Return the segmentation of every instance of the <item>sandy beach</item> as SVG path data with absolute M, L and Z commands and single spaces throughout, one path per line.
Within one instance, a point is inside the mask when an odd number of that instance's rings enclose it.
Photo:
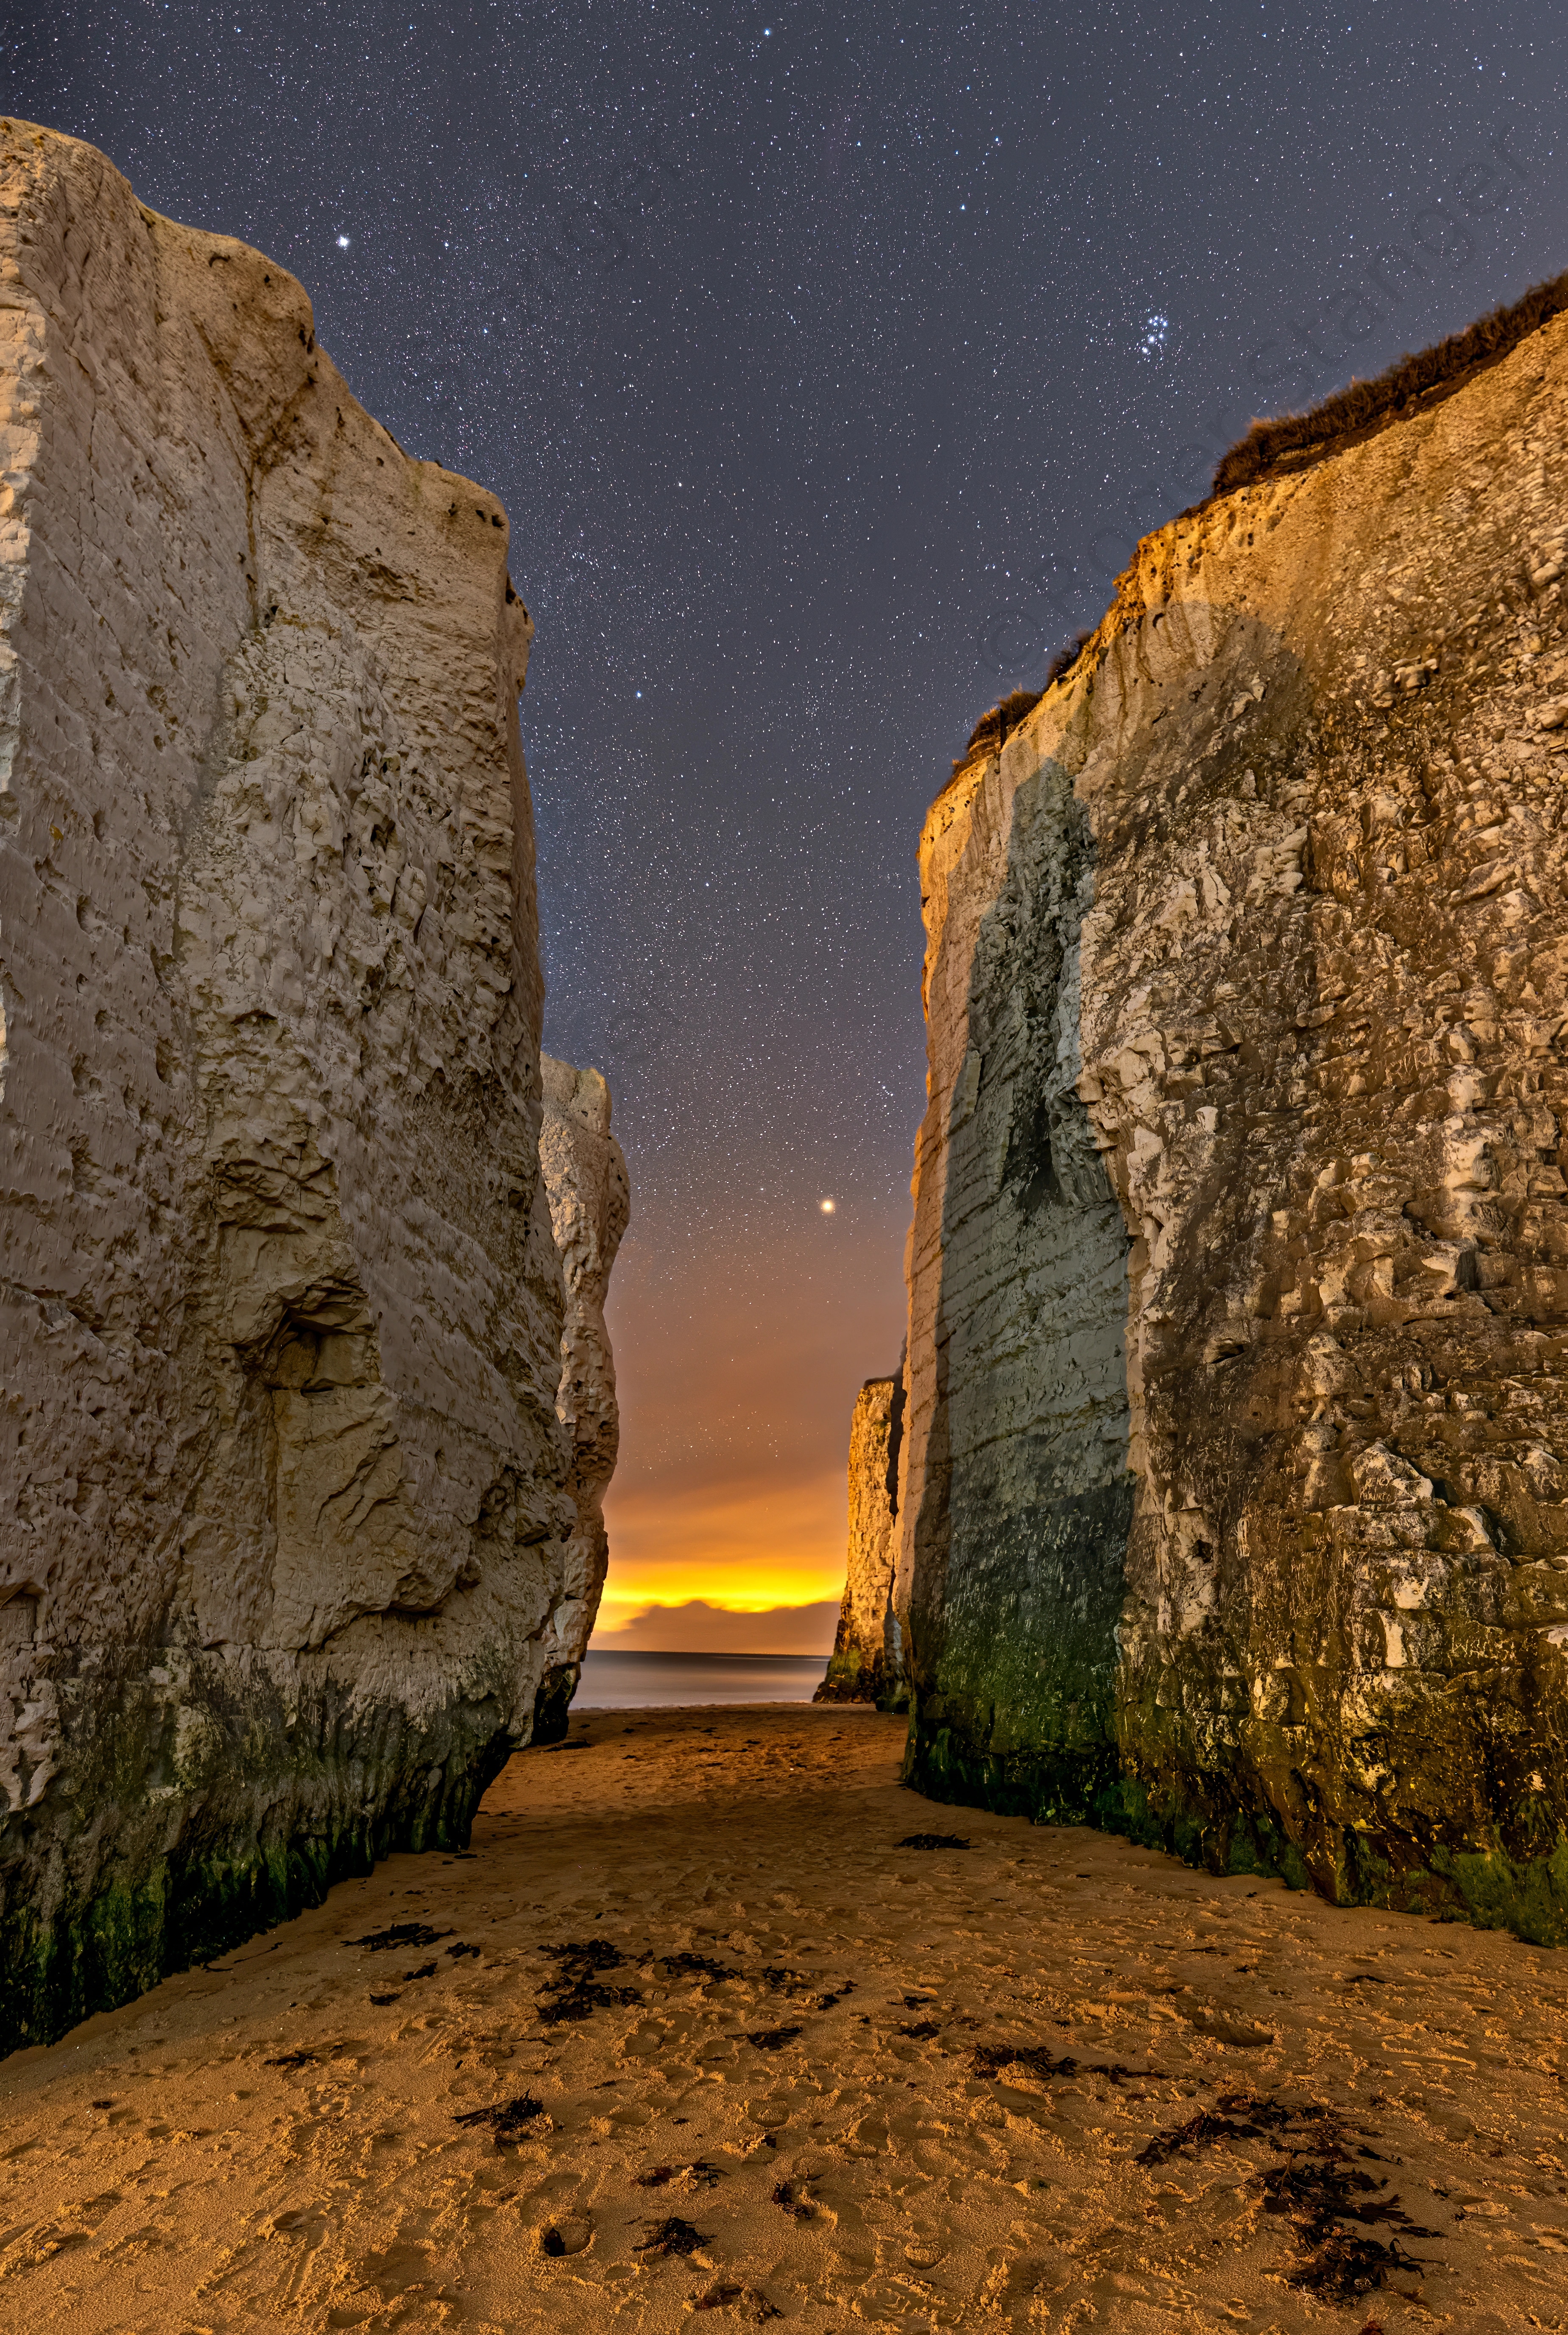
M 1382 1913 L 1346 1913 L 1252 1878 L 1217 1881 L 1110 1837 L 936 1807 L 897 1785 L 904 1722 L 860 1710 L 778 1707 L 575 1715 L 567 1745 L 518 1755 L 488 1795 L 466 1855 L 396 1858 L 291 1924 L 1 2068 L 0 2327 L 180 2335 L 242 2329 L 664 2330 L 792 2320 L 804 2330 L 1007 2326 L 1047 2330 L 1509 2330 L 1568 2328 L 1568 1961 L 1502 1935 Z

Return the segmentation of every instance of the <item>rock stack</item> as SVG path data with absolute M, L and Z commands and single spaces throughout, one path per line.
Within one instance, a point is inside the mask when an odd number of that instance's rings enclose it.
M 1568 1939 L 1568 321 L 1565 281 L 1348 404 L 1258 439 L 1234 484 L 1143 541 L 1102 624 L 1065 673 L 980 743 L 932 807 L 921 842 L 931 1100 L 917 1143 L 898 1587 L 914 1697 L 910 1776 L 934 1796 L 1120 1827 L 1224 1870 L 1275 1870 L 1343 1899 L 1469 1914 L 1542 1941 Z
M 565 1277 L 566 1308 L 557 1411 L 572 1442 L 567 1487 L 576 1517 L 566 1547 L 563 1602 L 555 1609 L 545 1682 L 535 1720 L 535 1740 L 558 1739 L 566 1733 L 568 1707 L 595 1621 L 608 1565 L 608 1541 L 602 1506 L 618 1454 L 619 1422 L 613 1355 L 604 1312 L 611 1270 L 630 1217 L 630 1191 L 624 1157 L 611 1131 L 612 1100 L 606 1081 L 595 1069 L 580 1071 L 546 1055 L 541 1058 L 544 1094 L 540 1157 L 553 1231 Z
M 859 1391 L 852 1418 L 848 1465 L 848 1541 L 847 1578 L 834 1649 L 824 1681 L 813 1696 L 816 1701 L 866 1701 L 886 1710 L 904 1710 L 907 1700 L 902 1672 L 900 1630 L 893 1599 L 897 1548 L 897 1489 L 904 1404 L 903 1366 L 897 1378 L 868 1380 Z

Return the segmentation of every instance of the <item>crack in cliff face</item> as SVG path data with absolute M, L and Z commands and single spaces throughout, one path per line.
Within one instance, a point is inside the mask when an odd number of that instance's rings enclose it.
M 932 1101 L 918 1142 L 910 1268 L 909 1431 L 898 1568 L 916 1691 L 910 1775 L 936 1795 L 1098 1818 L 1224 1870 L 1273 1869 L 1343 1898 L 1470 1914 L 1548 1943 L 1568 1934 L 1568 979 L 1562 802 L 1568 719 L 1567 320 L 1560 317 L 1423 413 L 1178 520 L 1144 543 L 1087 660 L 1047 693 L 1002 749 L 943 790 L 922 839 Z

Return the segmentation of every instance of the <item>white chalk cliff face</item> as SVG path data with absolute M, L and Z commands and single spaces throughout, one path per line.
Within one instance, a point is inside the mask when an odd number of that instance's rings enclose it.
M 893 1600 L 898 1541 L 896 1500 L 904 1404 L 903 1378 L 868 1380 L 859 1390 L 852 1416 L 847 1477 L 847 1576 L 834 1648 L 826 1676 L 813 1698 L 818 1701 L 867 1701 L 887 1710 L 905 1708 L 899 1624 Z
M 607 1569 L 609 1545 L 602 1506 L 618 1454 L 619 1429 L 614 1361 L 604 1310 L 612 1267 L 630 1218 L 630 1192 L 624 1157 L 611 1131 L 612 1100 L 607 1083 L 596 1070 L 579 1071 L 547 1055 L 541 1057 L 544 1100 L 539 1157 L 554 1235 L 565 1277 L 566 1301 L 557 1410 L 572 1445 L 566 1487 L 576 1516 L 566 1548 L 563 1599 L 555 1610 L 548 1663 L 536 1725 L 537 1739 L 557 1739 L 566 1731 L 568 1705 L 595 1622 Z
M 1090 646 L 1000 749 L 969 761 L 932 807 L 922 840 L 930 1102 L 917 1144 L 898 1589 L 915 1697 L 910 1774 L 934 1795 L 1118 1826 L 1224 1869 L 1280 1869 L 1342 1898 L 1468 1912 L 1546 1942 L 1568 1938 L 1568 317 L 1559 315 L 1431 398 L 1188 513 L 1144 541 Z
M 390 1846 L 461 1838 L 483 1784 L 531 1728 L 560 1613 L 581 1603 L 570 1438 L 557 1417 L 564 1288 L 538 1167 L 540 1007 L 531 812 L 516 721 L 532 626 L 507 576 L 508 522 L 494 498 L 432 463 L 411 461 L 356 402 L 320 347 L 302 288 L 256 251 L 156 218 L 99 153 L 15 121 L 0 126 L 0 1001 L 5 1015 L 0 1320 L 0 2034 L 34 2039 L 287 1911 Z

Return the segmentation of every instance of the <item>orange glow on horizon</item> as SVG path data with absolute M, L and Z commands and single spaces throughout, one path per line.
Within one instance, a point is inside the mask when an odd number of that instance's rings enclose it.
M 895 1368 L 903 1330 L 902 1226 L 893 1207 L 874 1222 L 837 1204 L 830 1244 L 803 1253 L 797 1230 L 781 1222 L 703 1220 L 700 1240 L 676 1215 L 638 1216 L 634 1191 L 633 1226 L 617 1262 L 607 1312 L 615 1357 L 621 1414 L 620 1458 L 605 1502 L 610 1562 L 599 1626 L 608 1635 L 652 1606 L 680 1606 L 692 1600 L 731 1613 L 837 1603 L 844 1586 L 847 1527 L 846 1468 L 853 1401 L 863 1381 Z
M 805 1483 L 779 1487 L 755 1480 L 684 1487 L 649 1487 L 610 1495 L 605 1507 L 611 1541 L 611 1567 L 602 1603 L 603 1626 L 610 1627 L 650 1603 L 678 1604 L 694 1597 L 731 1611 L 756 1612 L 838 1598 L 844 1584 L 847 1487 L 837 1471 Z

